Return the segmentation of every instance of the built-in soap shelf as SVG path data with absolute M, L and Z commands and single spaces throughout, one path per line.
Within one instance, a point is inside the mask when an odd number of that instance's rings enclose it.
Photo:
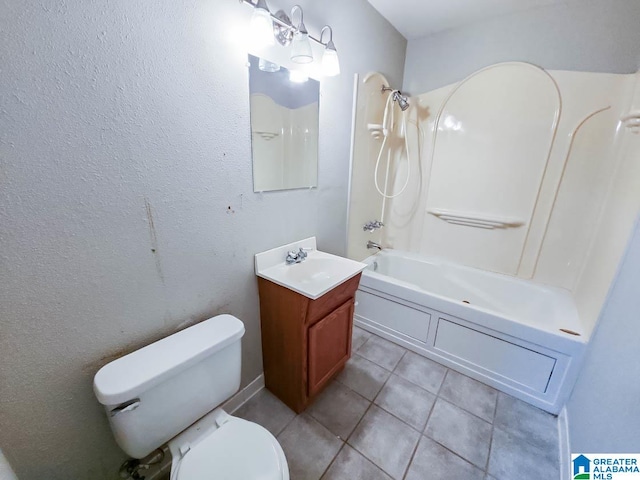
M 633 111 L 621 117 L 621 121 L 624 126 L 629 129 L 632 133 L 636 134 L 640 134 L 640 111 Z
M 427 210 L 428 213 L 437 217 L 451 224 L 466 226 L 485 229 L 495 229 L 514 228 L 522 226 L 525 222 L 516 218 L 494 216 L 474 213 L 454 211 L 445 209 L 432 208 Z
M 256 135 L 260 136 L 263 140 L 268 141 L 269 141 L 279 136 L 279 133 L 274 132 L 262 131 L 254 131 L 253 133 Z
M 384 134 L 384 129 L 382 124 L 377 124 L 369 123 L 368 125 L 367 123 L 367 128 L 371 136 L 375 139 L 381 139 Z

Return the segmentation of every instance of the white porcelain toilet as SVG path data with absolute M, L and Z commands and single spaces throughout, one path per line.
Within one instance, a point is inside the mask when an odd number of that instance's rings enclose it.
M 288 466 L 282 449 L 274 436 L 261 426 L 227 414 L 219 406 L 237 392 L 240 382 L 241 352 L 241 338 L 245 332 L 243 322 L 230 315 L 220 315 L 195 325 L 109 363 L 98 371 L 94 379 L 94 391 L 97 398 L 105 407 L 113 433 L 118 444 L 126 453 L 135 458 L 142 458 L 167 443 L 172 455 L 171 480 L 213 479 L 220 480 L 289 480 Z

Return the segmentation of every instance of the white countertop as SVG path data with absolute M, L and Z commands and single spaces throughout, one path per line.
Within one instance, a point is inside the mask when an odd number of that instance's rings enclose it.
M 255 263 L 256 275 L 303 295 L 311 299 L 317 299 L 335 287 L 356 275 L 366 268 L 367 264 L 316 250 L 316 237 L 313 237 L 279 247 L 255 255 Z M 305 260 L 299 263 L 288 265 L 285 260 L 288 250 L 297 252 L 300 248 L 306 248 L 308 255 Z

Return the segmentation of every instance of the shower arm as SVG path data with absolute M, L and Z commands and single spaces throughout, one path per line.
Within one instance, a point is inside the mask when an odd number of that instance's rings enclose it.
M 408 98 L 404 95 L 402 93 L 399 89 L 394 89 L 390 87 L 383 84 L 381 88 L 381 93 L 383 94 L 386 92 L 392 92 L 393 101 L 397 102 L 403 112 L 409 107 Z
M 396 90 L 391 87 L 387 86 L 383 84 L 381 88 L 381 93 L 385 94 L 384 93 L 389 91 L 392 92 L 396 91 L 397 92 L 402 95 L 402 93 L 400 90 Z

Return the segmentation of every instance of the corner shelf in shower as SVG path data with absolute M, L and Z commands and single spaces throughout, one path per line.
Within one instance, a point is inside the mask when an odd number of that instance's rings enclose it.
M 640 111 L 636 110 L 628 113 L 629 114 L 625 115 L 620 119 L 623 125 L 627 128 L 633 133 L 636 134 L 640 133 Z
M 368 125 L 367 123 L 367 128 L 371 136 L 375 139 L 379 139 L 383 137 L 384 135 L 384 129 L 382 124 L 375 124 L 369 123 Z
M 253 133 L 256 135 L 260 136 L 263 140 L 268 141 L 269 141 L 279 136 L 279 133 L 274 132 L 260 131 L 254 131 Z
M 443 209 L 434 208 L 426 210 L 428 213 L 437 217 L 451 224 L 466 226 L 485 229 L 508 228 L 514 228 L 522 226 L 526 223 L 521 220 L 513 218 L 493 216 L 474 213 L 462 212 Z

